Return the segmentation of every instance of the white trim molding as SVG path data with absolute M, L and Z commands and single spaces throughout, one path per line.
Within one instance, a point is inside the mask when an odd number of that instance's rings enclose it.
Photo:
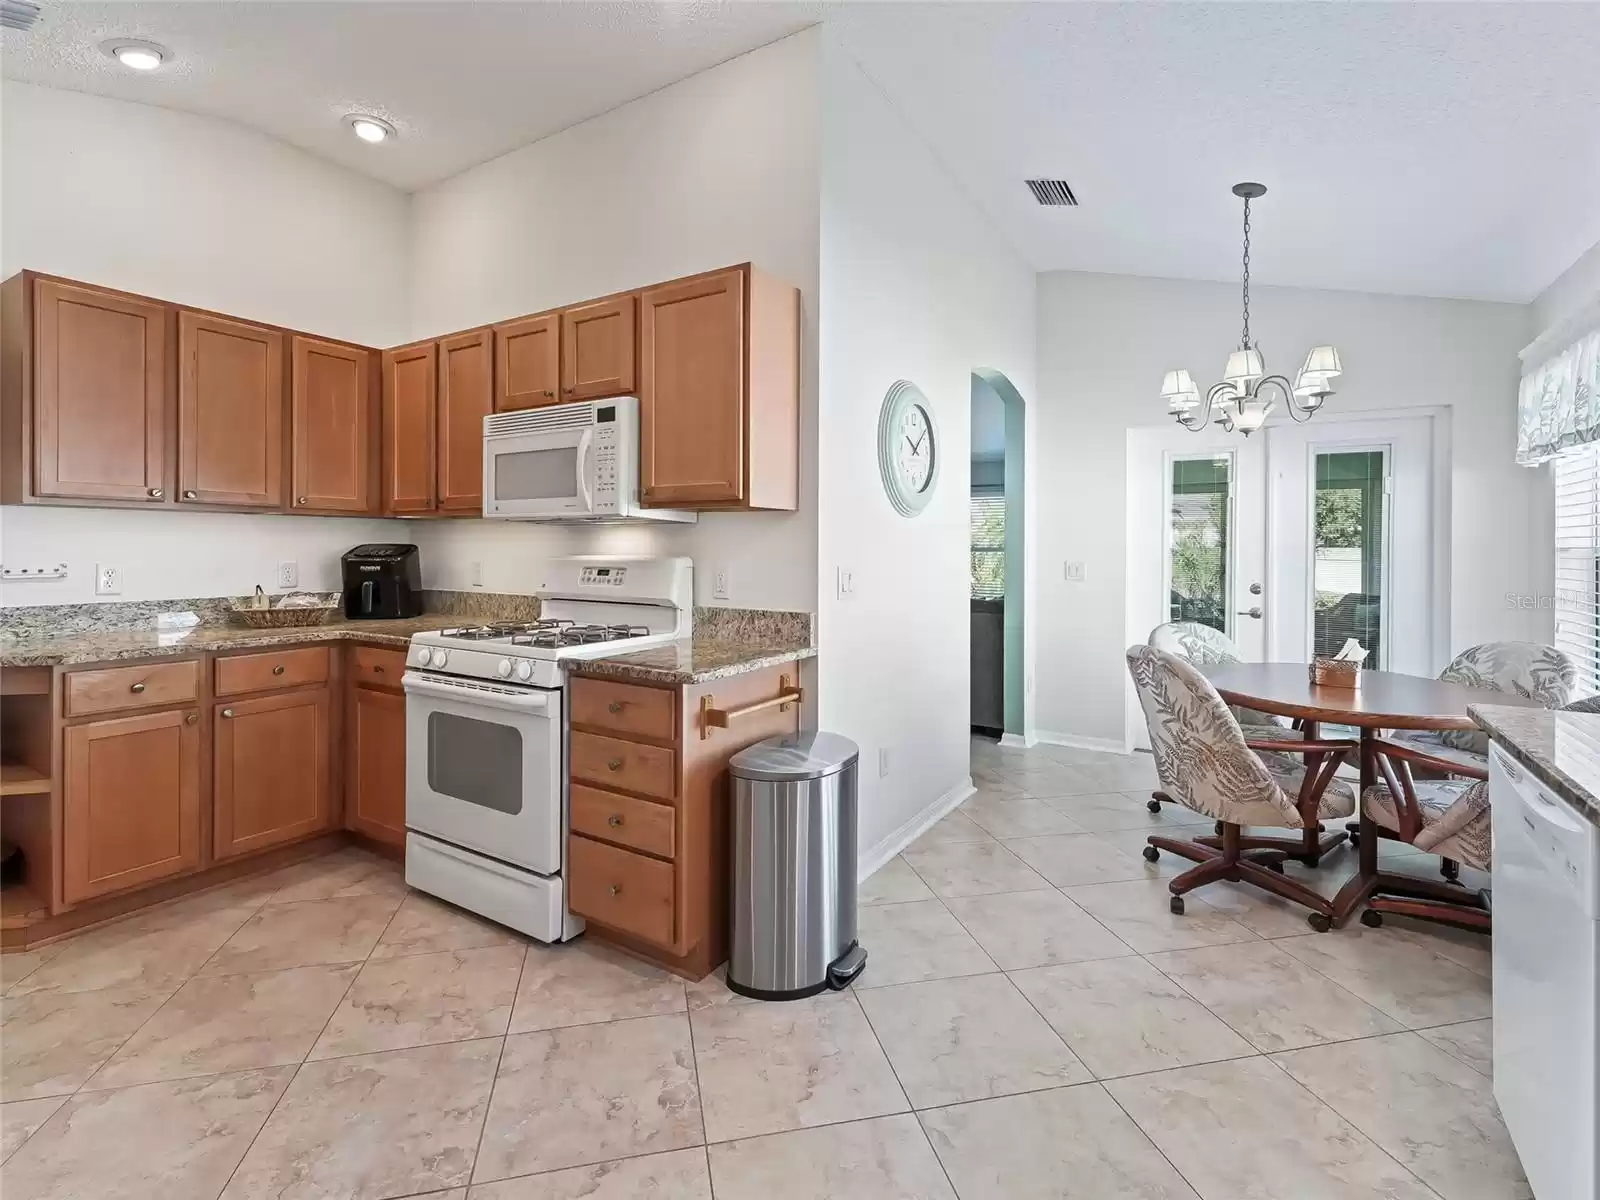
M 1024 735 L 1009 733 L 1004 733 L 997 744 L 1003 748 L 1020 749 L 1030 748 L 1038 743 L 1039 739 L 1036 733 Z
M 915 839 L 976 792 L 972 779 L 968 776 L 906 822 L 885 836 L 876 844 L 858 857 L 858 882 L 865 880 L 899 854 Z
M 1130 755 L 1135 752 L 1131 740 L 1126 737 L 1121 740 L 1107 738 L 1087 737 L 1064 733 L 1042 730 L 1036 732 L 1036 742 L 1052 745 L 1061 746 L 1084 750 Z

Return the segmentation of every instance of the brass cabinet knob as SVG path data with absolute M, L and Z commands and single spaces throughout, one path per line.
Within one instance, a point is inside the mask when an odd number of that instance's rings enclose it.
M 197 498 L 197 492 L 194 490 L 185 490 L 184 497 L 191 500 Z
M 193 713 L 188 713 L 185 718 L 185 724 L 193 724 L 197 722 L 198 718 L 197 714 Z
M 563 393 L 569 395 L 574 394 L 575 388 L 571 386 L 563 388 Z
M 276 676 L 280 676 L 284 674 L 286 668 L 280 664 L 274 666 L 272 669 L 272 674 Z
M 623 702 L 619 700 L 612 700 L 607 707 L 609 712 L 613 714 L 619 714 L 622 710 L 624 706 Z
M 619 815 L 613 815 L 608 818 L 608 825 L 612 827 L 620 827 L 623 823 L 623 818 Z
M 608 770 L 615 772 L 621 769 L 623 765 L 623 760 L 619 758 L 612 758 L 607 764 Z
M 219 715 L 224 718 L 231 718 L 234 714 L 232 708 L 224 708 Z
M 547 389 L 541 393 L 546 397 L 551 399 L 554 395 L 554 391 Z
M 609 894 L 614 897 L 620 895 L 622 890 L 621 886 L 617 884 L 613 884 L 609 886 Z
M 307 502 L 307 497 L 303 496 L 297 497 L 295 502 L 297 506 L 304 506 Z
M 385 673 L 385 668 L 380 664 L 376 664 L 371 667 L 374 674 L 381 675 Z
M 136 694 L 143 693 L 146 689 L 146 684 L 142 682 L 131 684 L 130 691 Z
M 161 498 L 164 493 L 162 488 L 157 487 L 149 489 L 148 495 L 153 498 Z

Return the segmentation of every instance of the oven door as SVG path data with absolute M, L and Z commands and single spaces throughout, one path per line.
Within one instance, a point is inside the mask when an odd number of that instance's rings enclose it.
M 561 692 L 446 678 L 412 671 L 402 677 L 406 698 L 406 827 L 460 847 L 546 875 L 558 874 L 563 859 L 562 726 Z
M 538 432 L 497 434 L 484 437 L 484 517 L 531 519 L 580 518 L 594 515 L 592 427 L 586 427 Z

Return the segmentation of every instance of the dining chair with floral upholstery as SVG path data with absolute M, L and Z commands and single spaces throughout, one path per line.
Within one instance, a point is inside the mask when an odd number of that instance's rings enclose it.
M 1198 864 L 1169 881 L 1172 912 L 1183 912 L 1185 892 L 1217 880 L 1247 882 L 1309 908 L 1308 923 L 1321 932 L 1331 927 L 1332 902 L 1305 885 L 1283 875 L 1283 864 L 1296 842 L 1246 836 L 1245 827 L 1268 826 L 1314 835 L 1320 821 L 1348 817 L 1356 808 L 1355 787 L 1334 775 L 1347 756 L 1359 749 L 1356 741 L 1311 739 L 1287 730 L 1279 740 L 1248 738 L 1239 721 L 1205 676 L 1183 657 L 1147 644 L 1128 648 L 1126 660 L 1147 723 L 1158 776 L 1165 794 L 1174 802 L 1221 823 L 1221 838 L 1187 841 L 1157 835 L 1149 837 L 1143 856 L 1155 862 L 1163 849 Z

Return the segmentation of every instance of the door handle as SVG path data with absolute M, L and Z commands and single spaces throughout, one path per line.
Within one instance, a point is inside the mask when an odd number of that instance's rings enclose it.
M 1254 619 L 1262 619 L 1263 615 L 1263 609 L 1259 606 L 1253 606 L 1247 610 L 1239 610 L 1236 615 L 1241 615 L 1250 617 Z

